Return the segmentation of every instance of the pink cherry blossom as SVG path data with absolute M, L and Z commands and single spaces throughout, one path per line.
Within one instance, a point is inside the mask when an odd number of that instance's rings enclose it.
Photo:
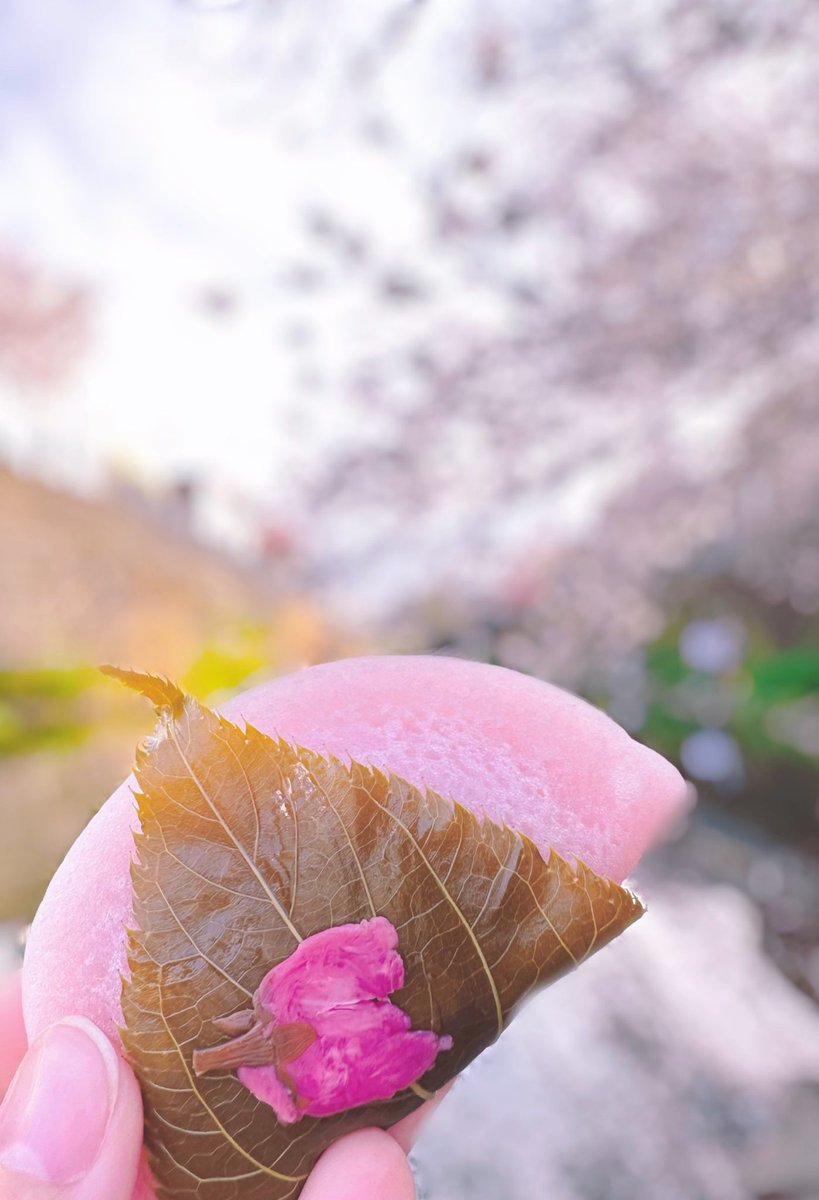
M 231 1043 L 196 1053 L 193 1064 L 198 1073 L 236 1066 L 239 1080 L 258 1098 L 272 1107 L 283 1124 L 292 1124 L 305 1115 L 326 1116 L 371 1102 L 387 1099 L 414 1083 L 432 1067 L 439 1052 L 452 1047 L 452 1039 L 429 1030 L 411 1030 L 411 1017 L 387 998 L 404 984 L 404 968 L 396 930 L 386 918 L 380 916 L 354 924 L 336 926 L 306 938 L 289 957 L 266 974 L 255 995 L 253 1012 L 233 1016 L 219 1023 L 225 1030 L 241 1033 Z

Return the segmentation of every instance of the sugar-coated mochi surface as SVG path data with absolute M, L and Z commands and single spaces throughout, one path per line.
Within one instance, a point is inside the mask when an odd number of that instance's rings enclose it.
M 673 766 L 635 741 L 601 712 L 558 688 L 502 668 L 442 657 L 398 656 L 351 659 L 309 668 L 251 689 L 224 705 L 224 715 L 318 751 L 354 758 L 389 770 L 525 832 L 547 853 L 550 845 L 566 857 L 577 856 L 600 873 L 622 881 L 646 849 L 685 806 L 685 784 Z M 125 927 L 130 919 L 132 832 L 136 819 L 132 778 L 116 790 L 71 848 L 46 893 L 31 929 L 24 970 L 24 1010 L 29 1038 L 63 1015 L 83 1015 L 94 1021 L 118 1044 L 120 973 L 125 967 Z

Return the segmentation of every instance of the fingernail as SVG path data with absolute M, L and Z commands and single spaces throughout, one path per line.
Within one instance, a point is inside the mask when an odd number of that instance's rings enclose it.
M 87 1174 L 99 1154 L 116 1097 L 119 1075 L 116 1053 L 108 1040 L 93 1024 L 83 1018 L 71 1018 L 50 1027 L 34 1043 L 17 1071 L 0 1111 L 0 1167 L 56 1185 L 71 1183 Z

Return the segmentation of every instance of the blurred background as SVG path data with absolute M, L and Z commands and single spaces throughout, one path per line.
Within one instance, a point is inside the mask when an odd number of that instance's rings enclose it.
M 102 660 L 164 672 L 207 699 L 303 664 L 361 652 L 442 652 L 504 664 L 576 689 L 678 764 L 699 789 L 698 809 L 635 878 L 652 910 L 617 946 L 538 999 L 458 1085 L 415 1152 L 421 1191 L 435 1200 L 817 1200 L 819 1190 L 819 8 L 801 0 L 129 0 L 2 0 L 0 25 L 0 972 L 19 961 L 25 926 L 65 849 L 123 775 L 146 720 L 142 705 L 96 675 Z

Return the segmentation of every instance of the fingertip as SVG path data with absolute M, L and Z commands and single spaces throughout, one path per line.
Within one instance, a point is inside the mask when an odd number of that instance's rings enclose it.
M 142 1098 L 139 1084 L 133 1071 L 123 1059 L 118 1058 L 119 1084 L 117 1098 L 108 1133 L 109 1137 L 123 1137 L 135 1142 L 137 1160 L 141 1153 L 144 1120 Z
M 142 1149 L 143 1135 L 143 1108 L 139 1085 L 131 1068 L 117 1054 L 116 1058 L 117 1086 L 116 1098 L 99 1156 L 86 1178 L 77 1184 L 71 1194 L 71 1200 L 97 1200 L 103 1196 L 108 1200 L 130 1200 L 135 1187 Z
M 27 1047 L 22 1011 L 21 986 L 21 971 L 0 983 L 0 1099 L 2 1099 L 23 1056 Z
M 303 1189 L 301 1200 L 415 1200 L 416 1195 L 413 1177 L 407 1158 L 395 1138 L 378 1129 L 365 1129 L 346 1136 L 334 1144 L 322 1155 Z

